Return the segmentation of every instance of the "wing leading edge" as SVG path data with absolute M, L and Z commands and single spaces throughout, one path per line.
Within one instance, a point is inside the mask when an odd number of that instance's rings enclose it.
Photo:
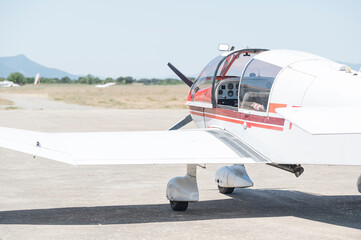
M 205 129 L 170 131 L 121 132 L 99 132 L 77 133 L 47 133 L 0 127 L 0 147 L 6 148 L 74 165 L 130 164 L 173 164 L 182 163 L 186 164 L 217 163 L 253 163 L 257 162 L 264 163 L 269 161 L 249 147 L 240 139 L 225 130 L 217 129 Z

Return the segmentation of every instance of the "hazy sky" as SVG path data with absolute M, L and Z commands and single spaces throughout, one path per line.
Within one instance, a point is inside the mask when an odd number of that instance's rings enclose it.
M 206 64 L 219 53 L 217 49 L 219 43 L 224 42 L 232 44 L 239 48 L 248 46 L 253 47 L 277 49 L 283 48 L 307 51 L 335 60 L 352 63 L 361 63 L 361 0 L 321 1 L 311 0 L 300 1 L 256 0 L 240 1 L 184 0 L 180 1 L 142 0 L 120 1 L 110 0 L 88 1 L 78 0 L 26 0 L 0 0 L 0 56 L 9 56 L 24 54 L 31 59 L 48 67 L 54 67 L 75 74 L 92 74 L 105 77 L 109 76 L 114 77 L 130 75 L 136 77 L 167 77 L 173 75 L 166 65 L 169 60 L 187 75 L 197 75 Z

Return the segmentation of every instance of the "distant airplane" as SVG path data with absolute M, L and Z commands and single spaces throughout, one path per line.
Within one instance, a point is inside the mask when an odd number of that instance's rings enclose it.
M 14 83 L 15 82 L 4 80 L 6 81 L 1 81 L 0 83 L 0 87 L 19 87 L 19 85 Z
M 109 82 L 109 83 L 97 85 L 94 87 L 99 88 L 106 88 L 112 86 L 116 84 L 115 82 Z
M 40 75 L 41 74 L 37 73 L 34 81 L 34 85 L 36 85 L 40 83 Z
M 298 177 L 305 171 L 301 164 L 350 165 L 361 165 L 361 95 L 361 74 L 345 66 L 324 58 L 304 52 L 288 50 L 247 49 L 236 50 L 222 43 L 219 48 L 223 53 L 212 60 L 193 83 L 170 63 L 168 65 L 190 88 L 187 105 L 191 113 L 167 131 L 63 133 L 46 133 L 7 128 L 0 128 L 0 146 L 22 152 L 75 165 L 136 164 L 187 164 L 187 175 L 170 179 L 167 186 L 166 195 L 173 210 L 180 211 L 186 210 L 189 202 L 197 202 L 199 198 L 196 176 L 197 166 L 208 163 L 235 164 L 221 168 L 216 172 L 215 181 L 221 193 L 230 194 L 234 189 L 254 186 L 243 164 L 248 163 L 266 164 L 293 173 Z M 199 129 L 189 130 L 178 130 L 193 120 Z M 361 175 L 357 182 L 358 188 L 361 193 Z M 329 181 L 333 180 L 331 175 Z

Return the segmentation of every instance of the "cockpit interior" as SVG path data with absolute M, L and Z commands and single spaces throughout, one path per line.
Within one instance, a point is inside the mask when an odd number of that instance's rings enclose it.
M 245 49 L 237 51 L 225 56 L 221 55 L 217 57 L 208 64 L 197 79 L 191 91 L 192 101 L 199 101 L 212 103 L 213 107 L 233 109 L 243 109 L 263 112 L 267 111 L 269 95 L 274 80 L 281 68 L 253 57 L 267 49 Z

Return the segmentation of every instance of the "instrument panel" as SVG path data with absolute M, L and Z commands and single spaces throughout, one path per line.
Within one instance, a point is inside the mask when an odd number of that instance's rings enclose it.
M 217 100 L 218 104 L 231 106 L 236 107 L 238 107 L 238 96 L 239 80 L 233 80 L 229 81 L 225 80 L 225 81 L 220 82 L 217 88 L 217 93 L 216 91 L 217 96 Z

